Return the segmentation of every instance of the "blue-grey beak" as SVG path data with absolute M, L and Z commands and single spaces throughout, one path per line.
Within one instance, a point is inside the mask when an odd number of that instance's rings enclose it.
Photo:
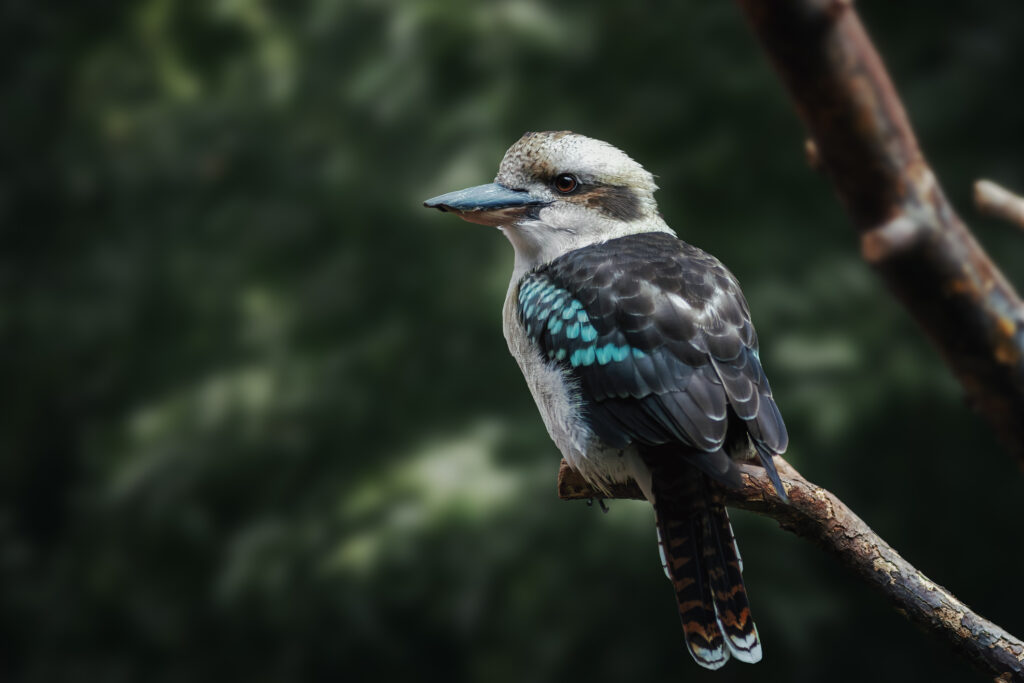
M 424 207 L 455 212 L 468 221 L 491 225 L 501 224 L 501 217 L 509 218 L 510 214 L 519 213 L 526 209 L 548 203 L 546 199 L 535 196 L 524 190 L 513 190 L 496 183 L 491 183 L 448 193 L 424 201 Z

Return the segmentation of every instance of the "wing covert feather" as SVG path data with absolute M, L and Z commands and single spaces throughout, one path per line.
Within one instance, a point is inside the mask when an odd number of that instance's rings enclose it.
M 589 427 L 608 444 L 620 448 L 634 442 L 651 447 L 676 441 L 708 454 L 720 451 L 725 443 L 730 411 L 743 422 L 754 443 L 773 453 L 783 453 L 789 439 L 758 356 L 757 338 L 744 297 L 734 277 L 715 258 L 667 233 L 647 233 L 620 238 L 574 251 L 526 274 L 520 282 L 518 298 L 520 319 L 542 355 L 569 373 L 579 389 Z

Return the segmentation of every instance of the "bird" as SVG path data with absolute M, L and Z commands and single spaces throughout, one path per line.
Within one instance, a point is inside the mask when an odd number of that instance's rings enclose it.
M 502 314 L 504 336 L 532 394 L 549 435 L 568 464 L 604 494 L 612 485 L 634 481 L 654 508 L 661 565 L 672 584 L 688 652 L 701 667 L 717 670 L 730 660 L 758 663 L 763 653 L 742 577 L 742 563 L 724 501 L 724 490 L 743 484 L 736 461 L 758 459 L 782 500 L 788 500 L 772 459 L 787 450 L 788 434 L 760 360 L 758 339 L 747 303 L 736 278 L 716 257 L 679 239 L 657 210 L 654 176 L 624 152 L 609 143 L 568 131 L 527 132 L 504 154 L 494 182 L 432 197 L 424 205 L 502 231 L 514 249 L 513 271 Z

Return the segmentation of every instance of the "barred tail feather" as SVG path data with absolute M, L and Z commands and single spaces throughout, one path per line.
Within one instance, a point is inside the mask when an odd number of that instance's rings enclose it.
M 658 523 L 659 539 L 665 570 L 673 584 L 687 648 L 693 658 L 699 665 L 712 670 L 720 668 L 729 660 L 730 652 L 724 641 L 717 617 L 710 584 L 702 567 L 701 554 L 702 531 L 699 519 L 693 517 L 684 520 L 664 519 L 659 515 Z
M 762 653 L 757 630 L 751 615 L 750 607 L 742 575 L 742 564 L 729 519 L 719 493 L 711 493 L 707 514 L 703 515 L 704 547 L 703 551 L 712 592 L 717 620 L 731 655 L 738 660 L 748 663 L 755 663 L 761 660 Z
M 685 490 L 675 489 L 673 499 L 655 502 L 659 542 L 664 568 L 673 585 L 688 651 L 697 663 L 708 669 L 719 669 L 732 657 L 747 663 L 761 661 L 761 648 L 757 631 L 753 621 L 741 572 L 741 562 L 721 493 L 711 489 L 704 476 L 695 472 L 684 484 Z M 682 493 L 687 501 L 681 504 Z

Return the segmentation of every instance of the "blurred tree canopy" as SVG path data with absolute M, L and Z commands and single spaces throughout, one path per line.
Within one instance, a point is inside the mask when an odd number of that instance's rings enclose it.
M 1016 507 L 1024 484 L 927 343 L 858 259 L 855 238 L 827 185 L 804 165 L 800 125 L 734 5 L 720 2 L 344 0 L 156 0 L 56 3 L 9 0 L 1 12 L 0 305 L 0 679 L 25 681 L 565 680 L 965 680 L 974 673 L 940 644 L 924 637 L 830 558 L 758 517 L 734 514 L 766 657 L 757 668 L 734 664 L 715 675 L 698 669 L 687 656 L 670 591 L 659 566 L 650 511 L 641 503 L 615 502 L 609 514 L 554 498 L 558 459 L 501 337 L 499 312 L 511 267 L 511 249 L 495 231 L 424 211 L 422 198 L 491 179 L 503 152 L 525 130 L 572 129 L 619 145 L 659 177 L 661 211 L 683 238 L 719 255 L 743 281 L 762 339 L 764 359 L 792 436 L 791 459 L 808 477 L 836 492 L 911 561 L 984 615 L 1017 635 L 1024 633 L 1024 600 L 1013 587 L 1024 565 Z M 968 207 L 970 182 L 982 174 L 1024 190 L 1024 129 L 1021 124 L 1024 6 L 1016 0 L 875 2 L 859 4 L 944 186 L 1013 281 L 1024 282 L 1021 235 L 976 217 Z

